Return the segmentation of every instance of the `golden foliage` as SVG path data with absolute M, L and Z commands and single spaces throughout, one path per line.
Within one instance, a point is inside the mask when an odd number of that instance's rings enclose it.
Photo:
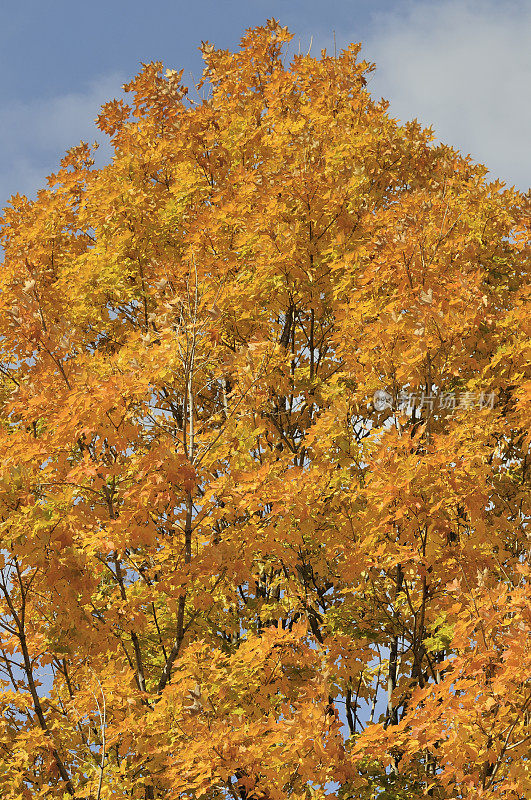
M 247 32 L 235 54 L 203 43 L 203 99 L 191 100 L 178 72 L 150 63 L 125 88 L 131 101 L 112 100 L 97 120 L 115 148 L 111 165 L 96 170 L 87 144 L 72 148 L 34 202 L 16 195 L 4 212 L 1 238 L 6 253 L 0 281 L 0 516 L 2 543 L 0 654 L 2 693 L 0 784 L 2 798 L 294 798 L 530 798 L 531 689 L 529 535 L 529 198 L 486 179 L 486 169 L 432 138 L 417 122 L 400 125 L 367 93 L 365 76 L 371 69 L 354 44 L 336 57 L 297 55 L 286 65 L 287 30 L 274 21 Z

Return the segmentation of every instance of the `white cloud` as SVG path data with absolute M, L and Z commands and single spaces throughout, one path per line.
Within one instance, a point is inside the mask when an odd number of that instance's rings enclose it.
M 362 53 L 368 60 L 376 62 L 377 70 L 370 79 L 369 88 L 373 95 L 386 97 L 391 103 L 389 113 L 403 120 L 417 117 L 423 124 L 432 126 L 438 139 L 459 149 L 489 167 L 491 179 L 499 178 L 526 192 L 531 183 L 531 1 L 511 2 L 507 0 L 448 0 L 441 2 L 414 1 L 396 7 L 392 13 L 375 15 L 372 36 L 364 44 Z
M 103 145 L 98 152 L 98 162 L 102 162 L 110 153 L 105 136 L 96 128 L 94 121 L 103 103 L 121 94 L 121 87 L 125 79 L 118 73 L 113 73 L 90 83 L 86 90 L 28 103 L 17 102 L 0 108 L 0 148 L 2 155 L 0 166 L 0 207 L 4 206 L 12 194 L 21 193 L 32 197 L 37 190 L 45 186 L 45 176 L 58 168 L 60 159 L 67 149 L 78 144 L 82 140 L 91 143 L 96 139 Z

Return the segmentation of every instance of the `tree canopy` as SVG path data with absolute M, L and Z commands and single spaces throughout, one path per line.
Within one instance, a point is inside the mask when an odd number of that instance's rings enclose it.
M 273 20 L 246 33 L 236 53 L 201 45 L 206 71 L 190 93 L 178 73 L 150 63 L 124 88 L 130 101 L 114 100 L 103 106 L 98 127 L 112 138 L 113 162 L 95 169 L 90 146 L 72 147 L 35 201 L 15 195 L 2 215 L 4 262 L 0 277 L 0 706 L 0 793 L 5 800 L 67 797 L 268 800 L 452 798 L 522 800 L 531 796 L 531 599 L 528 532 L 530 470 L 529 197 L 487 178 L 487 169 L 433 138 L 417 121 L 400 124 L 366 90 L 371 69 L 354 44 L 335 56 L 288 55 L 289 32 Z

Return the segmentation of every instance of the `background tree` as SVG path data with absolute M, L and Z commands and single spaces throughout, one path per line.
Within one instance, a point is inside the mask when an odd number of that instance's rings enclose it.
M 486 180 L 486 169 L 434 140 L 416 121 L 399 126 L 365 90 L 368 65 L 353 44 L 336 58 L 284 54 L 290 34 L 274 20 L 246 33 L 236 54 L 202 44 L 205 68 L 197 99 L 190 99 L 179 74 L 149 63 L 126 88 L 131 105 L 117 99 L 103 106 L 99 127 L 113 138 L 113 163 L 95 170 L 87 144 L 71 149 L 35 201 L 13 196 L 1 225 L 5 259 L 0 281 L 0 513 L 2 537 L 0 786 L 3 798 L 320 798 L 528 798 L 531 794 L 529 500 L 529 197 Z

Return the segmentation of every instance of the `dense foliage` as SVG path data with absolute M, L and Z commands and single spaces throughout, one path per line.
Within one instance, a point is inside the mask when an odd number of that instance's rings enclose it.
M 272 20 L 246 34 L 237 53 L 202 46 L 206 68 L 195 100 L 181 84 L 181 74 L 149 63 L 126 88 L 131 105 L 116 99 L 103 107 L 98 126 L 112 138 L 113 163 L 96 170 L 87 144 L 72 148 L 35 201 L 15 195 L 1 223 L 5 258 L 0 279 L 0 401 L 1 651 L 0 792 L 3 798 L 215 798 L 292 800 L 436 797 L 522 800 L 531 797 L 531 599 L 529 555 L 529 197 L 486 179 L 487 170 L 442 144 L 416 122 L 400 125 L 366 90 L 367 65 L 354 44 L 336 57 L 285 54 L 291 35 Z

